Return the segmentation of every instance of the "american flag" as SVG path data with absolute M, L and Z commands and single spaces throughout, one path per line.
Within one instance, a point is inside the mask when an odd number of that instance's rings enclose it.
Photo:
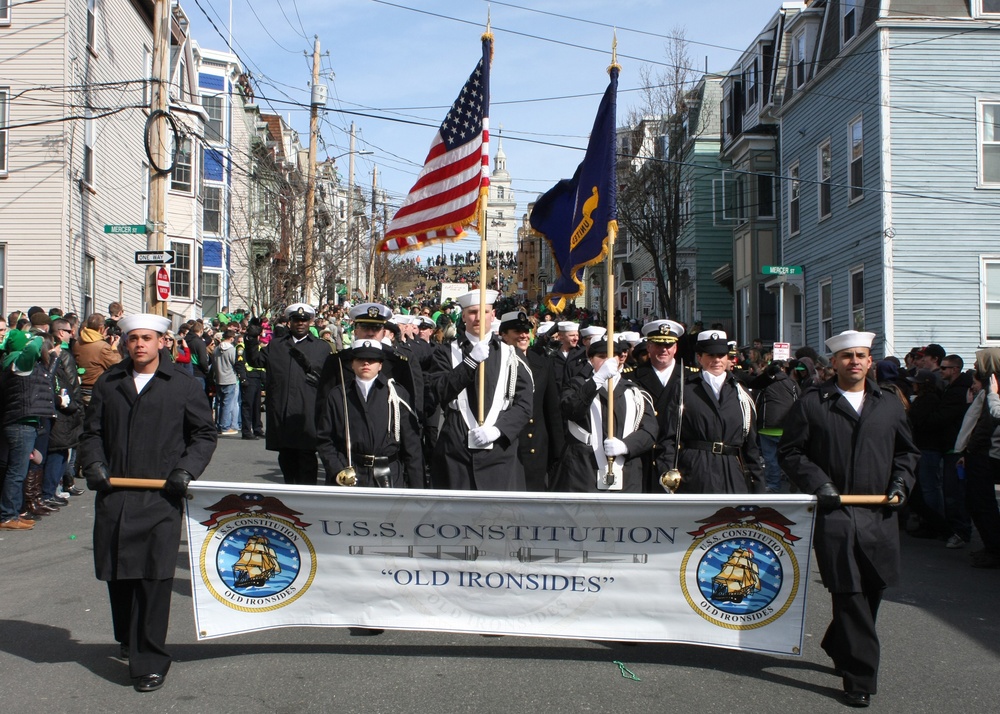
M 489 111 L 489 76 L 492 42 L 490 36 L 483 36 L 483 55 L 438 130 L 419 176 L 404 202 L 389 224 L 384 237 L 378 244 L 378 252 L 401 252 L 436 243 L 454 240 L 464 235 L 464 228 L 476 221 L 480 196 L 489 185 L 488 115 Z

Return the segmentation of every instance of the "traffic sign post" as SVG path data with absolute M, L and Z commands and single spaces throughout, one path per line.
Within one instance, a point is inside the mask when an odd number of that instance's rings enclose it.
M 166 302 L 170 297 L 170 278 L 169 273 L 166 267 L 160 267 L 156 273 L 156 286 L 158 297 L 161 302 Z
M 175 251 L 169 250 L 163 251 L 135 251 L 135 264 L 140 265 L 172 265 L 175 261 Z

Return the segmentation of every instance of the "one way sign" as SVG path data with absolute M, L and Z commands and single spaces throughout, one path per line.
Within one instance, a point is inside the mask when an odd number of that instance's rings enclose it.
M 140 265 L 172 265 L 175 261 L 175 251 L 169 250 L 164 251 L 139 251 L 135 252 L 135 264 Z

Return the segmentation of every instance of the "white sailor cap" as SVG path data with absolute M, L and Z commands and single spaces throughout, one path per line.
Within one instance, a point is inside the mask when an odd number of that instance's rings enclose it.
M 509 329 L 530 330 L 532 325 L 525 311 L 520 310 L 504 313 L 499 323 L 499 331 L 503 332 Z
M 457 297 L 456 301 L 464 311 L 465 308 L 480 304 L 480 290 L 476 289 L 468 292 Z M 494 290 L 485 290 L 486 294 L 485 301 L 487 305 L 493 305 L 498 296 L 498 292 Z
M 315 309 L 306 303 L 299 302 L 288 306 L 284 312 L 284 317 L 287 318 L 295 317 L 301 319 L 303 318 L 310 319 L 315 316 Z
M 350 309 L 349 316 L 355 322 L 382 324 L 392 317 L 392 311 L 384 305 L 369 302 L 359 304 Z
M 579 323 L 574 322 L 570 321 L 561 321 L 557 323 L 558 331 L 563 332 L 579 332 Z
M 542 321 L 538 326 L 536 330 L 536 335 L 541 336 L 546 334 L 552 330 L 556 325 L 556 323 L 551 321 Z
M 405 314 L 394 314 L 389 318 L 388 322 L 391 322 L 397 325 L 412 324 L 416 323 L 415 319 L 413 316 Z
M 118 321 L 118 325 L 122 332 L 126 334 L 132 330 L 141 329 L 147 329 L 162 334 L 166 333 L 169 329 L 171 324 L 169 319 L 160 315 L 150 314 L 135 314 L 125 316 Z
M 639 332 L 633 331 L 624 331 L 619 334 L 618 339 L 627 342 L 632 348 L 643 339 Z
M 607 334 L 607 329 L 604 327 L 593 325 L 580 329 L 580 337 L 585 338 L 589 337 L 593 338 L 602 337 Z
M 667 343 L 675 343 L 685 332 L 683 326 L 676 322 L 668 319 L 650 321 L 641 327 L 642 334 L 649 342 Z
M 847 330 L 826 340 L 826 345 L 831 354 L 835 354 L 841 350 L 858 347 L 862 347 L 870 349 L 876 336 L 875 333 L 851 330 Z
M 351 346 L 351 351 L 350 355 L 352 359 L 358 358 L 385 360 L 385 351 L 380 341 L 374 340 L 355 340 Z
M 697 339 L 695 351 L 698 353 L 710 355 L 727 355 L 729 351 L 728 337 L 726 333 L 720 330 L 707 330 L 699 333 Z

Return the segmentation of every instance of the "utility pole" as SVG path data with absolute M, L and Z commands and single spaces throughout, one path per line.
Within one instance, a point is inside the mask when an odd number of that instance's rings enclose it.
M 308 154 L 307 181 L 305 205 L 304 248 L 303 254 L 304 266 L 303 301 L 311 305 L 314 301 L 313 291 L 315 279 L 314 248 L 315 199 L 316 177 L 316 147 L 318 139 L 318 108 L 325 103 L 325 91 L 319 91 L 320 51 L 320 43 L 318 36 L 314 36 L 314 42 L 312 76 L 312 88 L 310 110 L 310 134 Z
M 153 232 L 147 235 L 147 250 L 162 251 L 165 245 L 167 183 L 171 175 L 157 171 L 155 167 L 164 167 L 172 163 L 168 157 L 166 127 L 166 119 L 162 117 L 152 123 L 148 139 L 155 166 L 150 166 L 150 214 L 149 219 L 153 226 Z M 169 77 L 170 9 L 170 0 L 156 0 L 154 11 L 151 93 L 151 111 L 167 112 L 169 108 L 168 81 Z M 146 300 L 152 313 L 166 317 L 168 312 L 168 302 L 159 300 L 156 284 L 157 265 L 146 267 L 145 290 Z
M 347 202 L 347 230 L 346 234 L 348 263 L 347 278 L 347 299 L 354 304 L 352 289 L 352 278 L 356 279 L 356 284 L 360 288 L 361 281 L 356 258 L 356 244 L 353 240 L 353 207 L 355 160 L 355 125 L 353 120 L 350 129 L 349 158 L 349 176 Z
M 371 200 L 371 219 L 368 251 L 369 255 L 368 268 L 368 290 L 369 300 L 373 300 L 375 294 L 374 273 L 375 275 L 376 245 L 376 234 L 375 227 L 377 216 L 376 198 L 377 188 L 377 166 L 375 166 L 373 172 L 373 178 Z

